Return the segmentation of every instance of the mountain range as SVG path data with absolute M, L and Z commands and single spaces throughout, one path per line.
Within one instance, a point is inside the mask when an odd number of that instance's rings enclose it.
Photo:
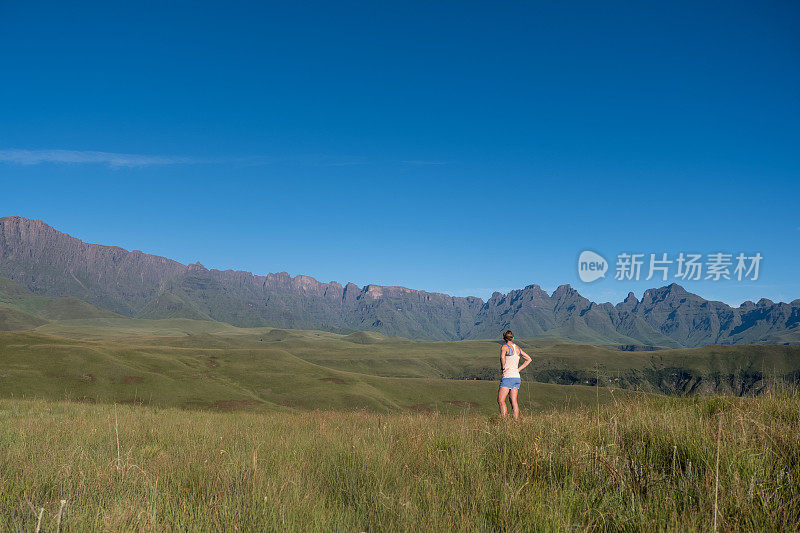
M 14 323 L 35 325 L 60 309 L 77 310 L 79 315 L 101 316 L 105 313 L 140 318 L 184 318 L 219 321 L 242 327 L 270 327 L 325 330 L 334 332 L 371 331 L 418 340 L 496 339 L 508 327 L 520 338 L 547 336 L 632 349 L 654 346 L 672 348 L 693 347 L 711 344 L 800 344 L 800 299 L 779 304 L 765 299 L 735 307 L 704 299 L 676 284 L 647 290 L 640 301 L 631 293 L 619 304 L 590 302 L 569 285 L 561 285 L 550 295 L 536 284 L 504 294 L 496 292 L 487 301 L 474 297 L 458 297 L 394 286 L 323 283 L 311 277 L 280 272 L 262 276 L 243 271 L 207 269 L 199 263 L 187 265 L 166 258 L 112 246 L 87 243 L 58 231 L 42 221 L 13 216 L 0 218 L 0 277 L 0 322 L 5 314 Z M 30 304 L 32 296 L 41 299 L 37 305 Z M 14 302 L 27 302 L 27 308 Z

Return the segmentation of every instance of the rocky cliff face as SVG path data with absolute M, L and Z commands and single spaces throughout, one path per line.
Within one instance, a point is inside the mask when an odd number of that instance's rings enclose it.
M 707 301 L 677 285 L 648 290 L 639 302 L 632 293 L 618 305 L 592 303 L 567 284 L 559 287 L 550 296 L 536 284 L 504 294 L 496 293 L 487 301 L 389 286 L 324 283 L 303 275 L 292 277 L 284 272 L 258 276 L 248 272 L 209 270 L 199 263 L 185 265 L 165 258 L 111 246 L 90 244 L 55 230 L 43 222 L 19 217 L 0 218 L 0 276 L 12 279 L 34 293 L 49 296 L 73 296 L 97 306 L 128 316 L 156 318 L 173 317 L 220 320 L 236 325 L 335 330 L 368 330 L 415 339 L 455 340 L 460 339 L 497 338 L 504 329 L 511 328 L 519 338 L 546 334 L 584 342 L 633 346 L 648 345 L 670 347 L 693 346 L 715 343 L 800 343 L 800 299 L 788 304 L 763 300 L 733 308 L 719 302 Z
M 129 252 L 120 247 L 89 244 L 54 229 L 41 221 L 15 217 L 0 218 L 0 274 L 15 281 L 32 292 L 53 297 L 69 295 L 122 314 L 132 315 L 157 293 L 164 281 L 185 271 L 187 267 L 177 262 L 165 258 L 136 251 Z
M 748 302 L 737 308 L 733 308 L 721 302 L 709 301 L 687 291 L 676 283 L 665 287 L 645 291 L 641 302 L 626 301 L 617 305 L 616 309 L 620 316 L 629 315 L 639 318 L 655 332 L 676 342 L 682 346 L 700 346 L 708 344 L 783 343 L 800 341 L 800 299 L 789 304 L 783 303 L 775 304 L 767 300 L 754 304 Z

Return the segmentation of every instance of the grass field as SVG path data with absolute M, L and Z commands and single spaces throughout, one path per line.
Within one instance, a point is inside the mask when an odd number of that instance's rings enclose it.
M 343 335 L 326 332 L 263 328 L 246 329 L 215 322 L 180 319 L 154 320 L 107 317 L 51 321 L 30 331 L 0 332 L 0 398 L 37 398 L 95 403 L 127 403 L 214 410 L 363 409 L 379 412 L 410 410 L 455 413 L 467 409 L 487 414 L 495 411 L 499 343 L 489 341 L 417 342 L 360 332 Z M 700 392 L 757 393 L 769 389 L 769 374 L 792 383 L 800 379 L 800 348 L 789 346 L 711 346 L 698 349 L 630 352 L 547 339 L 520 340 L 535 359 L 522 376 L 526 382 L 520 393 L 521 407 L 526 410 L 594 403 L 599 398 L 594 386 L 600 381 L 599 401 L 608 402 L 613 387 L 619 396 L 632 390 L 673 393 Z
M 180 319 L 150 320 L 91 315 L 87 318 L 51 320 L 28 331 L 0 332 L 0 531 L 34 531 L 41 513 L 43 531 L 56 531 L 60 511 L 63 531 L 110 530 L 479 531 L 698 530 L 740 531 L 797 529 L 800 522 L 800 395 L 779 388 L 800 374 L 800 350 L 786 346 L 715 346 L 691 350 L 628 352 L 549 339 L 519 341 L 535 357 L 519 395 L 524 418 L 517 422 L 496 419 L 498 342 L 413 342 L 360 332 L 348 334 L 263 328 L 244 329 L 213 322 Z M 665 397 L 649 391 L 687 392 L 690 385 L 693 392 L 731 391 L 759 396 Z M 47 307 L 54 316 L 73 301 Z
M 0 531 L 33 531 L 41 511 L 42 531 L 55 531 L 62 500 L 66 500 L 62 531 L 269 530 L 314 531 L 655 531 L 746 531 L 796 531 L 800 522 L 800 397 L 794 392 L 747 398 L 717 397 L 696 398 L 642 397 L 582 408 L 537 411 L 516 423 L 464 412 L 459 416 L 419 413 L 382 414 L 365 412 L 221 413 L 136 406 L 92 405 L 34 400 L 0 400 Z
M 93 326 L 91 332 L 81 331 L 85 326 L 69 326 L 80 330 L 81 339 L 56 336 L 38 332 L 0 332 L 0 398 L 38 398 L 88 403 L 117 403 L 218 410 L 366 409 L 377 412 L 403 411 L 459 413 L 465 410 L 491 413 L 496 410 L 497 381 L 445 379 L 433 370 L 426 374 L 418 372 L 416 377 L 403 377 L 402 353 L 391 357 L 391 351 L 409 342 L 390 343 L 377 349 L 363 350 L 363 346 L 320 332 L 287 332 L 280 330 L 248 331 L 212 335 L 207 333 L 177 336 L 172 326 L 162 323 L 144 328 L 115 330 Z M 610 390 L 604 388 L 538 383 L 524 386 L 520 393 L 520 406 L 528 410 L 611 401 Z M 337 352 L 352 347 L 360 357 L 397 361 L 397 376 L 385 376 L 340 369 L 313 362 L 295 354 L 309 344 L 330 355 L 333 367 Z M 455 369 L 460 360 L 448 362 Z M 118 332 L 111 341 L 111 331 Z M 485 359 L 495 359 L 487 352 Z M 141 335 L 129 336 L 132 330 Z

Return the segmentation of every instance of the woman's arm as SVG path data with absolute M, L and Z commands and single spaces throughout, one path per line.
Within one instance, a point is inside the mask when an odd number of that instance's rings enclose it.
M 532 362 L 532 359 L 527 353 L 520 349 L 520 353 L 523 357 L 525 361 L 524 362 L 519 368 L 518 371 L 521 371 Z
M 501 348 L 500 361 L 500 367 L 501 375 L 504 370 L 505 360 L 505 355 L 508 351 L 508 347 L 504 344 Z

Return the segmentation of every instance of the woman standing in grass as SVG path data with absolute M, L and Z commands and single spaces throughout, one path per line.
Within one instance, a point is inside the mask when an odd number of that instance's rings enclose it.
M 503 335 L 504 343 L 501 349 L 501 370 L 502 374 L 498 396 L 498 402 L 501 416 L 505 417 L 507 414 L 506 397 L 510 394 L 513 415 L 516 420 L 519 416 L 519 410 L 517 398 L 519 389 L 521 384 L 520 371 L 530 364 L 532 360 L 530 356 L 513 343 L 514 336 L 511 330 L 506 330 Z M 520 367 L 519 363 L 520 355 L 524 358 L 524 362 Z

